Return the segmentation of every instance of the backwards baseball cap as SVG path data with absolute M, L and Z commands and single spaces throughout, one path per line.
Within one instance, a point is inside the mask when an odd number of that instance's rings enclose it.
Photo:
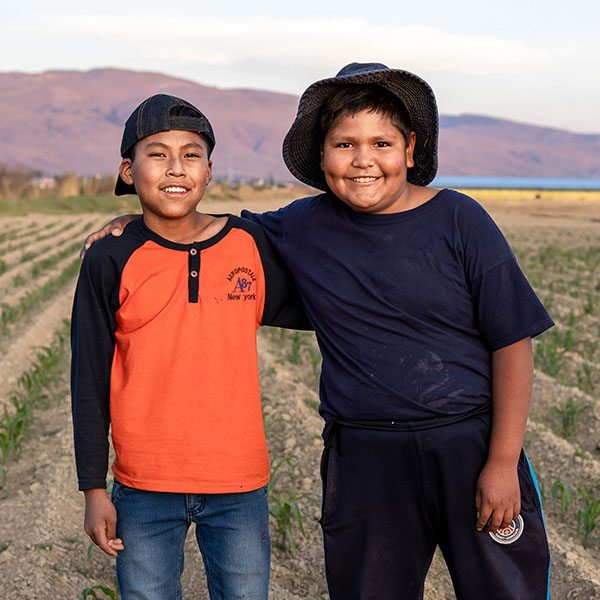
M 202 136 L 207 141 L 209 157 L 215 145 L 215 139 L 212 127 L 205 115 L 189 102 L 174 96 L 163 94 L 157 94 L 146 99 L 135 109 L 127 120 L 125 124 L 120 151 L 123 158 L 128 157 L 136 143 L 142 139 L 156 133 L 173 130 L 194 131 Z M 128 185 L 118 176 L 115 188 L 115 195 L 137 194 L 134 185 Z

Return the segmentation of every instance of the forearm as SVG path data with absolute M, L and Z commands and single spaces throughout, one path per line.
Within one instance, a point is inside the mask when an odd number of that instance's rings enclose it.
M 516 468 L 522 445 L 530 405 L 533 375 L 533 355 L 530 337 L 494 352 L 492 356 L 492 394 L 493 416 L 488 461 L 501 468 Z

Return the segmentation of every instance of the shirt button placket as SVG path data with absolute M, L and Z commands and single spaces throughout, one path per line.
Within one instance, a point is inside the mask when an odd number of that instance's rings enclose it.
M 200 251 L 196 244 L 193 244 L 188 253 L 188 299 L 190 303 L 198 303 L 199 278 L 200 264 Z

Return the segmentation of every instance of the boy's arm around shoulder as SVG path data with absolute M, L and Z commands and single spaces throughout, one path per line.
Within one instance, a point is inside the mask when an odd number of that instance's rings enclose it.
M 517 467 L 523 441 L 531 397 L 533 376 L 533 356 L 531 338 L 528 337 L 492 352 L 492 428 L 487 461 L 478 479 L 475 502 L 478 518 L 476 526 L 478 530 L 494 531 L 509 524 L 520 513 L 520 490 L 517 472 Z
M 128 224 L 141 216 L 137 214 L 127 214 L 115 217 L 108 223 L 98 230 L 91 233 L 87 236 L 81 249 L 80 250 L 80 258 L 83 259 L 86 253 L 94 243 L 100 240 L 104 237 L 110 234 L 114 236 L 120 236 Z
M 261 324 L 294 329 L 307 330 L 312 330 L 313 328 L 307 316 L 296 284 L 288 267 L 277 250 L 278 238 L 277 232 L 281 226 L 279 217 L 284 209 L 271 213 L 266 213 L 262 215 L 252 215 L 245 210 L 244 213 L 260 219 L 251 223 L 244 218 L 248 230 L 254 237 L 261 259 L 265 276 L 265 301 Z M 267 215 L 274 215 L 271 219 L 266 218 L 269 225 L 268 231 L 263 228 L 263 222 Z
M 72 360 L 71 367 L 71 390 L 76 464 L 80 490 L 99 488 L 105 489 L 108 463 L 110 412 L 109 403 L 110 375 L 115 342 L 116 319 L 115 315 L 118 304 L 118 266 L 106 249 L 107 244 L 100 243 L 88 252 L 82 264 L 77 284 L 73 306 L 71 329 Z

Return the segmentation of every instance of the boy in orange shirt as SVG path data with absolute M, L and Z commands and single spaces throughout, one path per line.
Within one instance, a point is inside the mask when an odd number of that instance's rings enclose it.
M 119 238 L 108 237 L 91 248 L 83 261 L 74 302 L 72 326 L 72 393 L 76 459 L 79 483 L 86 500 L 85 529 L 95 543 L 109 555 L 117 556 L 117 574 L 122 598 L 181 598 L 184 541 L 190 524 L 195 522 L 198 544 L 203 556 L 211 600 L 226 600 L 243 597 L 264 600 L 268 593 L 270 547 L 266 492 L 269 464 L 261 413 L 255 332 L 261 324 L 305 328 L 305 316 L 290 280 L 259 226 L 234 216 L 215 217 L 195 211 L 211 178 L 214 133 L 208 119 L 196 108 L 180 98 L 161 94 L 149 98 L 136 108 L 125 125 L 116 194 L 138 193 L 143 213 Z M 115 451 L 112 499 L 105 495 L 109 426 Z

